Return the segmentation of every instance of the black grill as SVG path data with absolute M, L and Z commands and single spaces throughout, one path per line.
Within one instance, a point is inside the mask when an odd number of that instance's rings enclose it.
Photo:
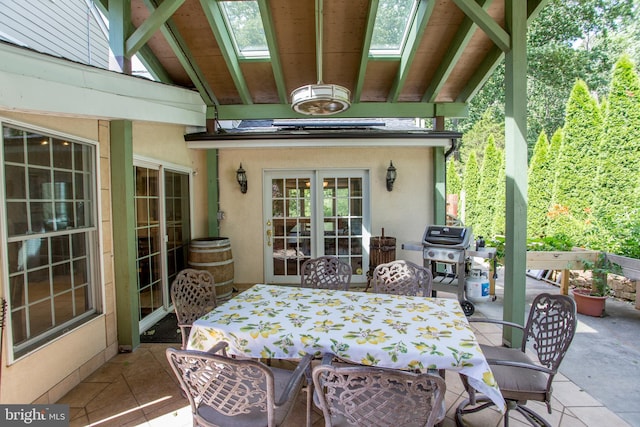
M 423 243 L 425 247 L 439 246 L 454 249 L 467 249 L 470 243 L 472 232 L 470 227 L 454 227 L 430 225 L 425 230 L 423 238 Z

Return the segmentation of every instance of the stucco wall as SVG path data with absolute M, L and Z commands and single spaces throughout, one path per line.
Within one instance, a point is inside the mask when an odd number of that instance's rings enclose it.
M 414 147 L 408 148 L 399 147 L 395 148 L 306 148 L 284 149 L 220 149 L 219 154 L 220 209 L 225 212 L 225 219 L 220 222 L 221 235 L 230 238 L 235 266 L 235 284 L 256 284 L 264 281 L 264 227 L 262 190 L 264 170 L 348 168 L 368 170 L 370 175 L 371 212 L 371 236 L 379 236 L 383 227 L 387 236 L 397 237 L 396 258 L 422 263 L 422 255 L 418 252 L 401 250 L 402 242 L 421 240 L 425 227 L 433 218 L 433 152 L 432 148 Z M 386 191 L 386 171 L 391 159 L 397 170 L 397 179 L 392 192 Z M 242 194 L 236 181 L 236 171 L 240 163 L 247 172 L 248 190 L 246 194 Z
M 192 225 L 193 235 L 197 237 L 207 234 L 208 226 L 207 191 L 206 192 L 207 178 L 206 152 L 199 150 L 190 150 L 186 148 L 186 144 L 184 140 L 185 128 L 181 126 L 167 124 L 143 122 L 135 122 L 133 126 L 134 155 L 185 167 L 191 168 L 193 172 L 192 177 L 193 181 L 192 204 Z

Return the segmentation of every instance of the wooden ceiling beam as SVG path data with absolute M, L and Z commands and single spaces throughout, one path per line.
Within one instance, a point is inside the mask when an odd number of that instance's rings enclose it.
M 236 88 L 243 103 L 247 105 L 253 104 L 253 100 L 250 93 L 248 86 L 244 77 L 230 36 L 227 30 L 219 3 L 215 1 L 200 0 L 201 5 L 213 33 L 216 39 L 220 50 Z
M 151 49 L 148 45 L 143 45 L 139 50 L 136 55 L 137 57 L 154 79 L 157 81 L 169 84 L 175 84 L 173 80 L 167 71 L 160 62 Z
M 486 34 L 504 53 L 511 49 L 511 44 L 510 35 L 474 0 L 453 0 L 456 5 L 479 27 L 483 30 Z
M 176 56 L 176 58 L 183 68 L 200 94 L 206 105 L 214 105 L 218 103 L 215 95 L 204 77 L 186 43 L 170 18 L 159 28 L 162 34 Z M 156 8 L 157 0 L 144 0 L 145 5 L 152 13 Z
M 358 103 L 360 100 L 365 79 L 367 66 L 369 59 L 369 53 L 371 41 L 379 3 L 378 0 L 371 0 L 367 18 L 365 34 L 361 54 L 360 63 L 356 79 L 355 86 L 352 92 L 352 103 Z
M 493 47 L 487 54 L 481 64 L 466 85 L 461 91 L 456 99 L 457 102 L 469 102 L 482 87 L 491 76 L 497 67 L 504 58 L 504 52 L 497 47 Z M 527 27 L 539 13 L 542 8 L 547 4 L 549 0 L 529 0 L 527 6 Z
M 161 3 L 151 14 L 126 40 L 126 54 L 129 58 L 136 54 L 139 50 L 153 35 L 173 14 L 184 2 L 186 0 L 176 0 L 171 2 L 165 1 Z
M 396 103 L 380 102 L 355 103 L 346 111 L 330 116 L 334 118 L 373 118 L 388 117 L 411 118 L 419 117 L 424 118 L 431 118 L 440 115 L 463 118 L 468 116 L 468 106 L 464 103 L 444 103 L 440 104 L 417 102 Z M 209 108 L 207 112 L 207 118 L 213 118 L 216 112 L 220 120 L 280 119 L 309 118 L 309 116 L 295 113 L 289 104 L 285 104 L 221 105 L 215 109 Z
M 482 62 L 470 79 L 467 84 L 459 94 L 456 100 L 458 102 L 469 102 L 482 87 L 484 84 L 491 76 L 504 57 L 504 52 L 495 45 L 487 54 Z
M 435 6 L 435 1 L 421 0 L 413 20 L 407 40 L 402 52 L 398 73 L 397 73 L 388 97 L 388 102 L 396 102 L 399 96 L 405 81 L 409 73 L 409 70 L 421 41 L 427 24 Z
M 280 54 L 276 39 L 271 12 L 270 11 L 267 0 L 258 0 L 258 3 L 270 55 L 271 64 L 275 81 L 279 99 L 281 103 L 286 103 L 288 98 L 284 76 L 280 58 Z
M 457 62 L 462 55 L 465 49 L 472 38 L 478 26 L 466 15 L 457 33 L 434 75 L 422 98 L 422 102 L 434 102 L 438 94 L 455 68 Z M 491 0 L 482 0 L 480 6 L 484 9 L 491 4 Z
M 149 46 L 146 44 L 141 47 L 137 53 L 138 58 L 155 80 L 165 83 L 174 84 L 173 80 L 167 71 L 162 65 Z M 108 16 L 107 0 L 95 0 L 94 3 L 104 16 Z M 131 34 L 136 29 L 131 22 L 130 27 L 127 34 Z

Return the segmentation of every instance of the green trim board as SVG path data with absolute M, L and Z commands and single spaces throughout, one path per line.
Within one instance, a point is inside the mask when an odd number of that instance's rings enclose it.
M 113 229 L 119 232 L 113 233 L 114 273 L 114 281 L 116 289 L 116 307 L 118 342 L 120 349 L 131 351 L 140 345 L 140 339 L 138 321 L 138 297 L 136 261 L 137 255 L 135 232 L 135 210 L 133 202 L 135 190 L 132 141 L 132 122 L 125 120 L 110 121 L 110 152 L 111 170 L 129 171 L 129 173 L 111 173 L 111 190 L 112 206 L 119 208 L 112 209 Z

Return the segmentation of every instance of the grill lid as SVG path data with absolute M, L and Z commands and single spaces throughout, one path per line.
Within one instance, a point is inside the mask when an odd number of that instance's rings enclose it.
M 455 227 L 430 225 L 426 229 L 423 238 L 423 244 L 426 246 L 440 246 L 452 248 L 460 248 L 464 249 L 468 247 L 472 234 L 471 227 Z

